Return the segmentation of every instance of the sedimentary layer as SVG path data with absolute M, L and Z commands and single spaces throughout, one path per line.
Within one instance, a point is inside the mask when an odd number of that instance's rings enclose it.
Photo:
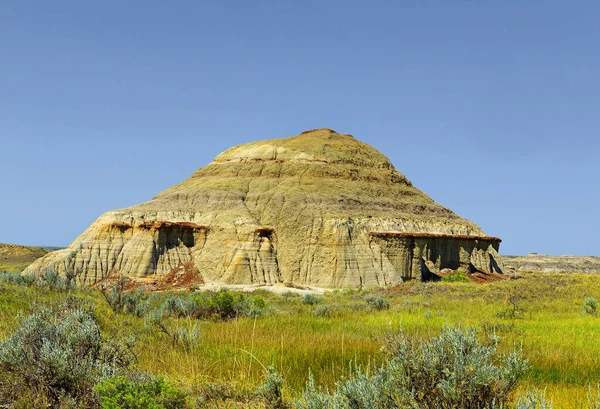
M 524 256 L 502 256 L 507 269 L 524 272 L 561 273 L 600 273 L 600 257 L 587 256 L 551 256 L 539 254 L 531 254 Z
M 415 276 L 411 267 L 409 273 L 392 262 L 385 250 L 392 245 L 373 235 L 378 232 L 421 233 L 466 237 L 466 241 L 481 240 L 485 235 L 478 226 L 437 203 L 418 189 L 380 152 L 349 135 L 339 134 L 329 129 L 321 129 L 286 138 L 255 142 L 234 147 L 217 156 L 213 162 L 197 171 L 188 179 L 159 194 L 149 202 L 128 208 L 105 213 L 65 250 L 49 254 L 27 269 L 31 273 L 38 273 L 49 267 L 64 270 L 66 264 L 80 272 L 81 283 L 93 283 L 116 271 L 136 278 L 167 273 L 184 264 L 193 266 L 206 283 L 241 284 L 257 285 L 283 283 L 330 288 L 393 285 Z M 440 240 L 430 239 L 425 248 L 415 236 L 414 244 L 425 257 L 430 253 L 432 265 L 444 263 L 435 256 L 444 251 Z M 475 245 L 471 243 L 452 247 L 467 252 L 497 250 L 493 245 Z M 467 256 L 457 256 L 460 262 Z

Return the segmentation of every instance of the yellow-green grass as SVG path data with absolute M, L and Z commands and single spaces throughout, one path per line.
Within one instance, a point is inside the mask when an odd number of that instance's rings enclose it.
M 298 397 L 311 370 L 319 384 L 330 387 L 342 376 L 348 374 L 351 363 L 366 367 L 378 364 L 383 360 L 381 337 L 388 331 L 396 331 L 400 326 L 408 333 L 421 337 L 435 336 L 443 325 L 477 327 L 482 337 L 495 330 L 501 338 L 501 348 L 504 353 L 516 345 L 533 366 L 520 385 L 521 390 L 532 388 L 545 389 L 558 408 L 585 408 L 588 385 L 595 385 L 600 379 L 600 319 L 583 313 L 583 302 L 588 295 L 600 299 L 600 276 L 579 274 L 567 275 L 530 274 L 521 279 L 497 282 L 483 285 L 471 283 L 409 283 L 386 293 L 392 303 L 389 311 L 374 311 L 364 302 L 365 293 L 327 293 L 321 303 L 333 306 L 331 318 L 317 318 L 313 312 L 316 307 L 302 304 L 301 297 L 287 298 L 274 294 L 260 292 L 274 311 L 258 319 L 244 318 L 226 322 L 201 321 L 201 340 L 190 352 L 173 346 L 166 337 L 144 327 L 143 320 L 129 315 L 113 314 L 98 292 L 89 289 L 76 291 L 79 296 L 92 298 L 97 306 L 97 311 L 107 335 L 116 336 L 135 334 L 138 340 L 137 349 L 140 367 L 151 372 L 165 374 L 172 382 L 196 393 L 209 383 L 230 384 L 239 390 L 250 390 L 260 382 L 268 365 L 274 365 L 286 378 L 285 395 L 290 398 Z M 18 311 L 27 311 L 33 302 L 47 302 L 65 296 L 47 291 L 0 284 L 0 335 L 6 336 L 17 324 L 16 315 Z M 499 318 L 498 314 L 510 307 L 509 298 L 526 311 L 519 319 Z M 192 326 L 193 322 L 183 319 L 172 319 L 168 324 L 176 326 Z

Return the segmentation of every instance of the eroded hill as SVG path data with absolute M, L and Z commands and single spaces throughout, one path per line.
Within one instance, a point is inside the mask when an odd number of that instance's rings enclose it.
M 4 244 L 0 243 L 0 271 L 19 272 L 23 270 L 34 261 L 48 253 L 49 252 L 40 247 L 25 246 L 10 244 Z

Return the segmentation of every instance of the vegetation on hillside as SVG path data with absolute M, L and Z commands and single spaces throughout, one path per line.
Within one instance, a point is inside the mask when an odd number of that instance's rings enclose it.
M 0 243 L 0 271 L 15 272 L 19 272 L 23 270 L 36 259 L 48 253 L 48 251 L 40 247 L 24 246 Z

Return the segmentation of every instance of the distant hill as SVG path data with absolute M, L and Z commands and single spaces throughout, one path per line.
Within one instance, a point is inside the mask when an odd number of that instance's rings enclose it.
M 600 273 L 600 257 L 588 256 L 551 256 L 535 253 L 524 256 L 503 256 L 502 258 L 507 268 L 518 271 L 526 271 L 548 273 Z
M 6 244 L 0 243 L 0 271 L 19 272 L 23 270 L 34 261 L 48 253 L 46 249 L 39 247 L 15 245 L 13 244 Z

